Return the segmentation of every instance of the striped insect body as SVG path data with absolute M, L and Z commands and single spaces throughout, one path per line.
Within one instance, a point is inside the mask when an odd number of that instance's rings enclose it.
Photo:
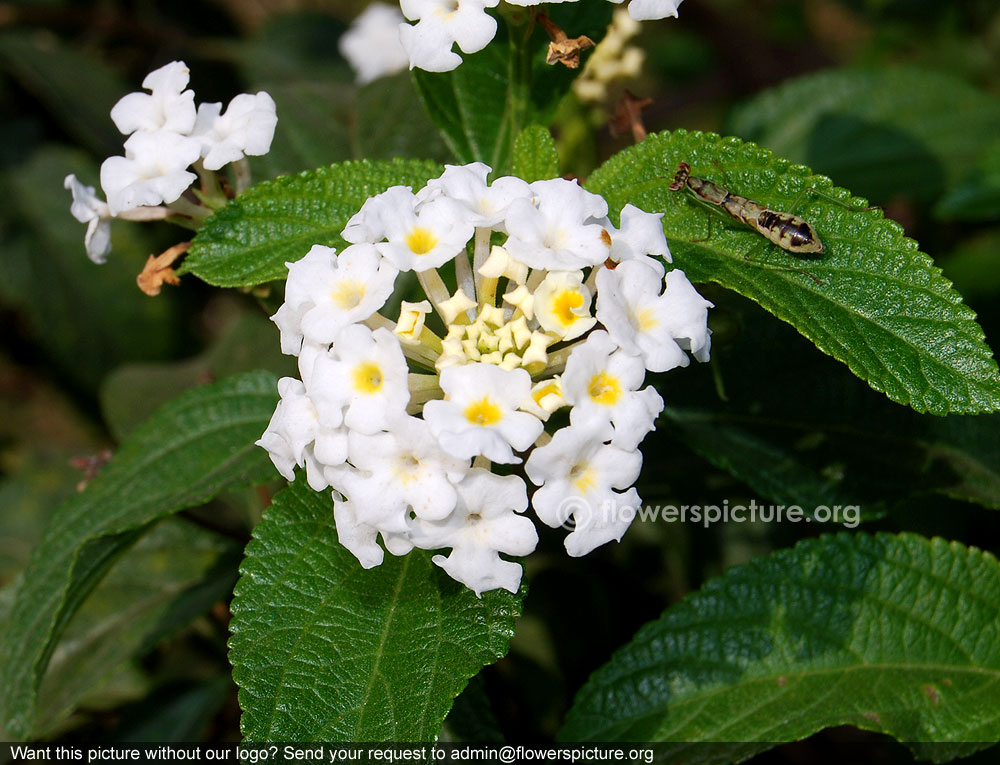
M 805 256 L 823 254 L 825 249 L 812 225 L 801 217 L 789 213 L 772 210 L 748 198 L 733 193 L 709 180 L 691 175 L 688 163 L 680 161 L 673 181 L 668 188 L 672 191 L 679 191 L 686 188 L 700 201 L 719 207 L 735 220 L 743 223 L 779 247 L 793 254 Z

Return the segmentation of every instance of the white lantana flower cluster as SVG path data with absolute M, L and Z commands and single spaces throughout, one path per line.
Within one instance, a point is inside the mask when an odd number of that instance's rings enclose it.
M 402 16 L 393 8 L 377 1 L 357 18 L 340 42 L 340 50 L 357 74 L 358 82 L 365 83 L 405 68 L 408 59 L 410 69 L 419 68 L 428 71 L 443 72 L 455 69 L 463 61 L 453 46 L 468 54 L 482 50 L 496 36 L 497 22 L 486 10 L 498 6 L 501 0 L 400 0 L 399 6 Z M 684 0 L 631 0 L 627 7 L 630 17 L 637 21 L 676 17 L 678 7 Z M 505 0 L 510 5 L 525 7 L 554 2 L 577 2 L 577 0 Z M 609 0 L 620 5 L 625 0 Z M 405 23 L 403 16 L 414 24 Z
M 70 212 L 80 221 L 88 224 L 85 245 L 88 256 L 95 262 L 103 263 L 111 249 L 110 218 L 118 217 L 139 221 L 163 218 L 179 211 L 159 206 L 177 202 L 199 176 L 189 170 L 193 164 L 197 171 L 217 171 L 227 164 L 244 161 L 245 156 L 265 154 L 269 150 L 277 120 L 274 100 L 265 92 L 237 95 L 223 112 L 221 103 L 204 103 L 196 107 L 193 90 L 187 89 L 190 73 L 183 61 L 174 61 L 150 73 L 141 84 L 148 92 L 131 93 L 120 99 L 111 110 L 111 118 L 119 130 L 128 137 L 124 143 L 125 155 L 107 158 L 100 168 L 100 183 L 107 197 L 107 203 L 98 198 L 93 187 L 82 185 L 73 174 L 66 177 L 65 186 L 74 196 Z
M 633 486 L 643 461 L 638 447 L 664 405 L 654 388 L 643 386 L 646 370 L 660 372 L 708 358 L 707 303 L 678 269 L 667 272 L 657 256 L 671 260 L 658 216 L 628 205 L 622 210 L 620 229 L 611 225 L 605 200 L 562 178 L 532 183 L 508 176 L 487 184 L 489 166 L 451 166 L 415 194 L 409 187 L 394 187 L 368 200 L 341 233 L 350 244 L 340 253 L 318 244 L 289 268 L 284 303 L 274 316 L 284 352 L 297 356 L 301 379 L 283 378 L 279 384 L 281 400 L 260 442 L 283 476 L 292 481 L 299 466 L 313 490 L 332 489 L 339 541 L 367 568 L 382 563 L 383 549 L 400 556 L 415 548 L 451 551 L 433 556 L 434 562 L 477 593 L 497 588 L 517 591 L 522 567 L 500 556 L 525 556 L 535 548 L 538 535 L 530 518 L 527 477 L 537 488 L 530 502 L 537 517 L 551 527 L 573 524 L 564 546 L 575 557 L 623 536 L 640 501 Z M 401 272 L 413 271 L 427 299 L 402 303 L 395 318 L 381 314 Z M 559 409 L 569 409 L 561 427 L 546 434 L 545 425 Z M 444 330 L 432 330 L 432 311 Z M 511 466 L 498 475 L 492 464 Z

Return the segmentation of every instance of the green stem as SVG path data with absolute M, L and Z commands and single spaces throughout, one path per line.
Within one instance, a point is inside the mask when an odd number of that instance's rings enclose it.
M 197 205 L 189 199 L 181 197 L 167 205 L 168 208 L 179 216 L 185 216 L 180 219 L 169 218 L 169 220 L 174 220 L 177 224 L 188 228 L 197 229 L 205 219 L 212 216 L 213 211 L 208 208 Z M 183 220 L 187 218 L 191 220 Z
M 202 189 L 192 189 L 196 196 L 207 206 L 213 210 L 223 207 L 228 201 L 220 183 L 218 175 L 215 171 L 210 171 L 204 168 L 202 160 L 198 159 L 192 167 L 199 179 Z
M 527 23 L 518 24 L 514 23 L 515 19 L 522 16 L 506 16 L 510 41 L 510 55 L 508 63 L 508 123 L 510 131 L 507 137 L 507 156 L 511 157 L 513 153 L 513 145 L 519 133 L 527 126 L 530 100 L 532 60 L 531 38 L 534 28 L 534 11 L 527 15 Z

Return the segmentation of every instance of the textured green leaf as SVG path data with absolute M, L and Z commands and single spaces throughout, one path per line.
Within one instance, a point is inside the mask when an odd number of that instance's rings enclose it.
M 181 272 L 189 271 L 210 284 L 224 287 L 251 286 L 288 276 L 285 263 L 300 260 L 315 243 L 339 248 L 345 246 L 340 234 L 347 222 L 368 198 L 394 185 L 422 186 L 428 179 L 440 173 L 441 167 L 432 162 L 396 160 L 392 162 L 347 162 L 258 184 L 216 213 L 199 229 Z
M 559 158 L 555 143 L 547 128 L 535 125 L 527 128 L 520 133 L 515 142 L 513 160 L 513 174 L 529 182 L 554 178 L 559 175 Z
M 829 181 L 753 145 L 711 134 L 679 132 L 658 134 L 610 159 L 590 177 L 587 186 L 607 199 L 614 214 L 628 202 L 648 211 L 663 211 L 663 225 L 676 263 L 693 282 L 714 281 L 748 297 L 793 326 L 825 352 L 848 365 L 854 373 L 897 402 L 937 414 L 986 412 L 1000 408 L 1000 375 L 974 314 L 931 261 L 897 225 Z M 780 211 L 790 211 L 804 188 L 815 188 L 840 199 L 840 203 L 808 193 L 793 211 L 813 223 L 827 251 L 815 259 L 796 258 L 767 241 L 759 233 L 695 202 L 687 192 L 670 192 L 668 187 L 679 160 L 690 162 L 693 174 L 721 182 L 731 190 Z
M 54 652 L 40 689 L 35 736 L 44 735 L 86 695 L 91 694 L 118 667 L 130 659 L 140 655 L 161 639 L 175 632 L 230 592 L 234 583 L 239 549 L 235 544 L 179 518 L 169 518 L 157 526 L 116 562 L 69 622 Z
M 381 566 L 366 571 L 338 541 L 329 493 L 314 493 L 300 480 L 278 494 L 259 525 L 248 548 L 232 606 L 230 656 L 240 693 L 243 735 L 251 741 L 429 741 L 438 735 L 448 710 L 471 676 L 506 652 L 521 599 L 504 591 L 488 592 L 480 599 L 431 563 L 431 554 L 416 550 L 400 558 L 388 555 Z
M 165 406 L 141 428 L 137 429 L 86 490 L 73 496 L 57 510 L 28 564 L 4 638 L 0 682 L 6 693 L 1 703 L 9 732 L 18 737 L 28 736 L 34 727 L 37 689 L 57 641 L 68 621 L 120 553 L 136 542 L 152 522 L 172 512 L 204 502 L 224 488 L 268 480 L 275 474 L 265 452 L 253 444 L 267 424 L 277 401 L 274 376 L 264 373 L 249 373 L 190 391 Z
M 680 741 L 666 753 L 685 762 L 723 763 L 739 760 L 781 741 L 797 740 L 825 727 L 843 724 L 883 732 L 905 742 L 990 742 L 1000 737 L 1000 565 L 994 557 L 975 548 L 905 533 L 899 536 L 825 536 L 731 570 L 642 628 L 580 691 L 561 736 L 567 740 Z M 698 741 L 741 742 L 715 750 L 686 746 Z
M 1000 121 L 1000 100 L 949 74 L 902 67 L 894 69 L 835 69 L 800 77 L 760 95 L 735 113 L 726 130 L 765 146 L 780 155 L 808 165 L 879 203 L 897 193 L 929 201 L 974 168 L 996 136 L 996 126 Z

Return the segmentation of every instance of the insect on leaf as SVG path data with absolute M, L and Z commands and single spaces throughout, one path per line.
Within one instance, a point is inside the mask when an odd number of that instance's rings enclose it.
M 663 212 L 663 225 L 676 265 L 694 282 L 714 281 L 751 299 L 793 326 L 823 351 L 848 365 L 852 372 L 897 402 L 934 414 L 987 412 L 1000 409 L 1000 374 L 974 313 L 914 241 L 905 237 L 900 226 L 843 189 L 834 188 L 829 179 L 792 164 L 755 145 L 711 134 L 678 131 L 658 134 L 610 159 L 589 178 L 587 188 L 604 196 L 614 212 L 629 202 L 649 212 Z M 681 161 L 691 164 L 691 172 L 777 211 L 794 213 L 814 226 L 827 251 L 807 261 L 796 258 L 745 225 L 722 216 L 712 216 L 688 194 L 669 191 L 675 170 Z M 813 188 L 823 195 L 801 192 Z

